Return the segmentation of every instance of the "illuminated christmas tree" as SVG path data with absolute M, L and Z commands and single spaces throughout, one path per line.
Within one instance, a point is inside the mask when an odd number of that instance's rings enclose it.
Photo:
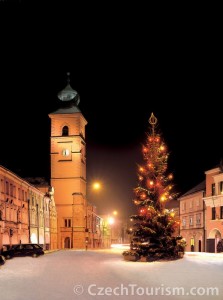
M 180 236 L 176 236 L 175 232 L 179 224 L 174 215 L 174 211 L 164 208 L 167 201 L 176 199 L 177 194 L 174 191 L 172 181 L 173 177 L 172 173 L 168 173 L 167 164 L 169 153 L 160 133 L 157 130 L 157 119 L 152 112 L 149 120 L 150 126 L 145 143 L 142 147 L 143 161 L 143 165 L 138 165 L 138 185 L 134 190 L 134 203 L 137 208 L 137 215 L 133 215 L 130 220 L 132 225 L 128 232 L 132 238 L 130 246 L 130 251 L 124 251 L 123 255 L 126 260 L 131 260 L 136 261 L 141 259 L 151 261 L 163 258 L 177 258 L 183 252 L 185 247 L 184 242 Z

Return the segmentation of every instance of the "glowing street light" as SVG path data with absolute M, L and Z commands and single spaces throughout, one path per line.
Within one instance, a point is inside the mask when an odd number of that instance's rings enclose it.
M 101 188 L 101 183 L 99 182 L 94 182 L 92 186 L 94 190 L 100 190 Z
M 115 224 L 114 223 L 114 218 L 113 217 L 109 217 L 108 220 L 109 225 Z
M 110 246 L 112 243 L 112 237 L 113 239 L 112 234 L 112 228 L 115 221 L 116 220 L 112 217 L 108 217 L 108 223 L 110 226 Z

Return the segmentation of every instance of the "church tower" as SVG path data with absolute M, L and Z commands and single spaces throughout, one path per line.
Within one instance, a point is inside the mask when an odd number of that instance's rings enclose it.
M 80 98 L 77 92 L 70 86 L 69 72 L 67 85 L 62 91 L 57 94 L 60 101 L 60 108 L 48 115 L 51 120 L 51 146 L 50 150 L 51 160 L 51 185 L 55 191 L 54 197 L 58 216 L 58 248 L 62 249 L 67 248 L 84 248 L 87 238 L 87 212 L 86 189 L 86 154 L 85 131 L 85 127 L 87 123 L 78 106 Z

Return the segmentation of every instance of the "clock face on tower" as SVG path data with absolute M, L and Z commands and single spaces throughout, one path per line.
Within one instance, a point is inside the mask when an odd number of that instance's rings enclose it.
M 62 151 L 62 155 L 65 156 L 69 156 L 70 152 L 68 149 L 63 149 Z

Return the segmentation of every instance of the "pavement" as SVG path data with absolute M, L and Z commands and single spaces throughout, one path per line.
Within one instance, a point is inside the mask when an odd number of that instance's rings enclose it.
M 218 257 L 223 259 L 223 252 L 219 253 L 200 252 L 199 252 L 185 252 L 184 256 L 198 256 L 203 257 L 201 256 L 212 257 Z M 121 247 L 113 247 L 105 249 L 101 248 L 102 249 L 96 248 L 98 249 L 88 249 L 89 251 L 94 250 L 101 250 L 105 252 L 106 252 L 107 249 L 107 252 L 115 252 L 115 249 L 118 252 L 129 248 L 128 246 L 125 246 Z M 52 250 L 45 250 L 44 253 L 47 254 L 58 251 L 63 250 L 65 250 L 65 249 L 54 249 Z M 85 251 L 85 249 L 79 249 L 80 252 L 80 250 Z M 67 250 L 71 250 L 70 249 L 66 249 Z M 72 250 L 76 250 L 75 249 L 72 249 Z M 77 252 L 78 250 L 76 248 Z
M 223 252 L 219 253 L 215 253 L 203 252 L 185 252 L 185 255 L 188 256 L 206 256 L 219 257 L 223 258 Z
M 44 253 L 47 254 L 58 251 L 62 250 L 60 249 L 54 249 L 52 250 L 44 250 Z

